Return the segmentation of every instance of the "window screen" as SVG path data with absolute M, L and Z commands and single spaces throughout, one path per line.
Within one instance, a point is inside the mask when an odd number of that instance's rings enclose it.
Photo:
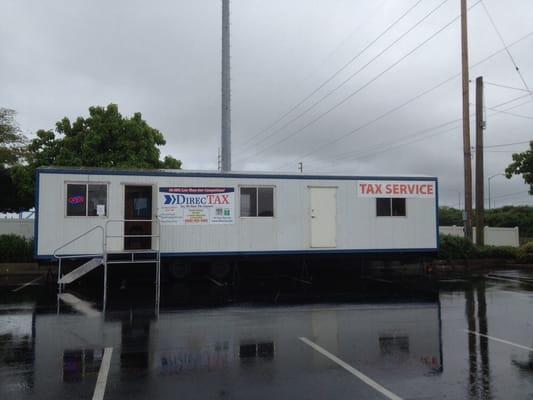
M 376 216 L 406 216 L 406 198 L 376 198 Z
M 103 210 L 103 215 L 107 215 L 107 185 L 103 184 L 88 184 L 88 216 L 97 216 L 98 204 Z
M 86 214 L 87 205 L 86 192 L 87 188 L 85 184 L 67 184 L 67 216 L 85 216 Z
M 270 187 L 247 187 L 240 189 L 240 203 L 241 217 L 270 217 L 274 216 L 274 188 Z

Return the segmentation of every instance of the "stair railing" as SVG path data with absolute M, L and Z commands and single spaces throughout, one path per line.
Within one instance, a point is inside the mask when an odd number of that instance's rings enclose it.
M 62 277 L 62 258 L 87 258 L 87 255 L 58 255 L 58 252 L 71 244 L 84 237 L 96 230 L 100 230 L 102 235 L 102 252 L 98 254 L 104 256 L 105 246 L 105 238 L 104 227 L 100 225 L 96 225 L 87 231 L 79 235 L 55 249 L 52 256 L 58 260 L 58 280 L 59 292 L 61 292 L 64 286 L 59 282 Z

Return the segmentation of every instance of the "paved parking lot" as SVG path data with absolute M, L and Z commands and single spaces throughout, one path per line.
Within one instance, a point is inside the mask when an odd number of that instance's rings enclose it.
M 533 274 L 517 271 L 503 271 L 480 277 L 443 279 L 433 287 L 426 282 L 343 282 L 342 288 L 276 280 L 258 280 L 237 293 L 207 281 L 163 286 L 159 316 L 151 303 L 150 287 L 133 287 L 113 290 L 105 317 L 96 296 L 67 291 L 56 301 L 55 289 L 38 280 L 24 287 L 27 281 L 1 287 L 0 326 L 0 399 L 7 399 L 274 399 L 531 399 L 533 392 Z

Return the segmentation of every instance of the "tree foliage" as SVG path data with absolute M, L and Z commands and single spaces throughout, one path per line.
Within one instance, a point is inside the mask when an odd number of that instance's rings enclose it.
M 25 196 L 32 195 L 34 190 L 34 172 L 37 167 L 44 166 L 65 166 L 121 168 L 148 168 L 181 169 L 181 161 L 167 155 L 161 162 L 159 147 L 166 143 L 162 133 L 156 129 L 149 126 L 140 113 L 136 113 L 130 118 L 121 115 L 116 104 L 111 104 L 106 107 L 89 107 L 89 117 L 79 117 L 73 121 L 65 117 L 60 121 L 56 123 L 55 131 L 49 130 L 40 130 L 36 132 L 36 138 L 31 141 L 27 147 L 26 165 L 13 168 L 14 179 L 21 194 Z
M 510 179 L 514 175 L 522 175 L 525 183 L 529 185 L 529 193 L 533 196 L 533 141 L 529 141 L 530 149 L 525 151 L 521 153 L 515 153 L 512 155 L 513 161 L 506 169 L 506 177 Z
M 533 237 L 533 207 L 529 206 L 505 206 L 500 208 L 485 210 L 485 225 L 493 227 L 519 227 L 520 236 L 529 238 Z M 462 211 L 451 207 L 440 207 L 439 212 L 439 226 L 462 226 Z
M 6 168 L 17 163 L 24 154 L 24 146 L 26 142 L 26 138 L 21 132 L 15 121 L 15 111 L 10 109 L 0 108 L 0 168 Z
M 439 226 L 459 226 L 463 224 L 462 215 L 462 211 L 451 207 L 444 206 L 439 208 Z

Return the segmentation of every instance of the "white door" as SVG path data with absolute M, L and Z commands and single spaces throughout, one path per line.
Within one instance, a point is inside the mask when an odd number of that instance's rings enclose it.
M 317 188 L 310 188 L 311 198 L 311 247 L 336 247 L 336 188 Z

